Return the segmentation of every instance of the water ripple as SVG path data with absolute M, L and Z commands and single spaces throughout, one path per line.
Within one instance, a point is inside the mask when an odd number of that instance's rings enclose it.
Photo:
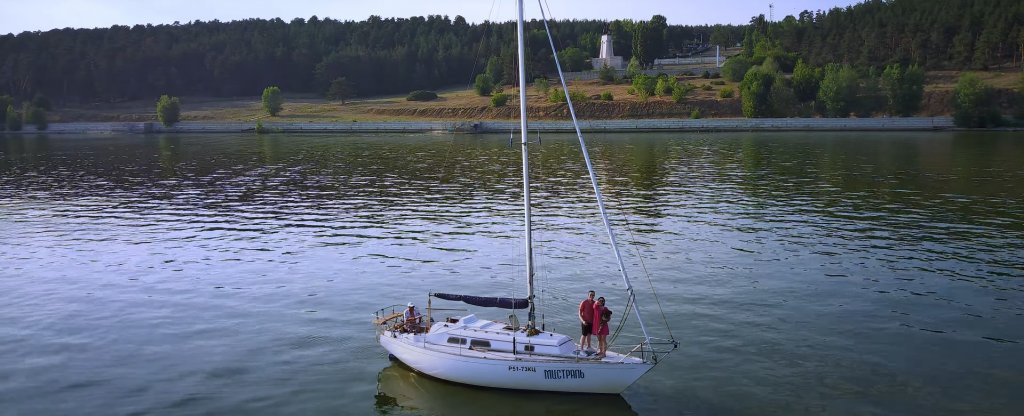
M 367 329 L 365 313 L 389 302 L 424 301 L 424 292 L 457 286 L 477 294 L 522 295 L 524 273 L 519 156 L 503 136 L 309 136 L 258 138 L 252 136 L 0 138 L 0 293 L 5 293 L 0 349 L 0 396 L 17 413 L 220 413 L 247 403 L 274 403 L 273 413 L 305 413 L 318 399 L 343 412 L 372 413 L 373 393 L 338 399 L 337 391 L 366 393 L 383 365 Z M 592 151 L 626 263 L 639 288 L 651 275 L 674 333 L 685 339 L 681 360 L 670 359 L 636 386 L 645 392 L 627 396 L 640 414 L 695 405 L 712 413 L 796 413 L 788 399 L 825 412 L 890 413 L 954 413 L 963 406 L 934 392 L 958 391 L 976 413 L 1001 413 L 1019 407 L 1024 299 L 1024 144 L 1012 136 L 816 134 L 619 135 L 592 139 Z M 544 323 L 555 330 L 575 329 L 574 304 L 586 287 L 598 290 L 617 308 L 625 304 L 624 293 L 572 136 L 551 135 L 532 154 L 536 265 Z M 852 410 L 836 407 L 835 397 L 858 404 Z M 638 293 L 642 305 L 655 305 L 655 300 Z

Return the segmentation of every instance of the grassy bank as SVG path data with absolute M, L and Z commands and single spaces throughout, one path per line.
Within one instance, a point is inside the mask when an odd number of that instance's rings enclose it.
M 361 98 L 344 103 L 311 96 L 286 96 L 283 112 L 271 118 L 262 110 L 259 97 L 218 98 L 204 97 L 182 97 L 182 121 L 227 121 L 254 122 L 258 120 L 282 122 L 353 122 L 448 120 L 510 120 L 518 117 L 518 89 L 508 87 L 503 91 L 512 97 L 505 108 L 495 108 L 490 105 L 490 97 L 480 97 L 467 86 L 438 90 L 439 99 L 427 102 L 407 102 L 404 95 Z M 575 105 L 580 119 L 597 119 L 612 120 L 625 119 L 690 118 L 695 109 L 705 118 L 729 118 L 742 117 L 738 83 L 717 79 L 705 79 L 699 76 L 679 76 L 679 83 L 691 83 L 696 87 L 681 104 L 668 97 L 651 97 L 645 100 L 629 93 L 630 84 L 606 84 L 595 80 L 571 82 L 570 89 L 579 91 L 591 99 Z M 156 120 L 154 99 L 118 103 L 98 103 L 58 108 L 52 113 L 51 122 L 144 122 Z M 927 73 L 924 98 L 919 116 L 939 116 L 952 114 L 952 92 L 961 73 L 957 71 L 935 71 Z M 565 104 L 550 103 L 546 94 L 532 87 L 527 90 L 530 118 L 540 120 L 562 120 L 569 117 Z M 1018 70 L 978 72 L 979 78 L 999 91 L 1007 111 L 1020 75 Z M 732 98 L 720 98 L 721 89 L 730 89 L 736 92 Z M 602 101 L 598 97 L 606 93 L 612 94 L 613 101 Z

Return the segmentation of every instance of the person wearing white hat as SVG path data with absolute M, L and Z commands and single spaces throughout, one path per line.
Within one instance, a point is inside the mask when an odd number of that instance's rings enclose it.
M 420 332 L 420 328 L 421 314 L 415 309 L 415 305 L 410 301 L 404 314 L 405 326 L 407 331 L 415 333 Z

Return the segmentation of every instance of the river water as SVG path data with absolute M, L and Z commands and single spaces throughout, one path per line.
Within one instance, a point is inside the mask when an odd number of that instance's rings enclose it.
M 1024 193 L 1024 137 L 1019 133 L 688 133 L 591 135 L 589 144 L 646 323 L 653 335 L 678 339 L 681 347 L 619 397 L 482 390 L 429 379 L 390 361 L 375 342 L 369 314 L 383 305 L 426 302 L 427 291 L 518 297 L 525 293 L 519 152 L 504 135 L 358 135 L 0 136 L 0 414 L 535 414 L 568 415 L 633 414 L 1018 414 L 1024 406 Z M 598 291 L 621 316 L 625 290 L 597 213 L 579 151 L 572 136 L 548 134 L 531 148 L 539 303 L 546 329 L 576 334 L 575 307 L 589 288 Z M 476 310 L 479 315 L 502 320 L 507 312 Z M 627 323 L 627 333 L 636 334 L 635 319 Z

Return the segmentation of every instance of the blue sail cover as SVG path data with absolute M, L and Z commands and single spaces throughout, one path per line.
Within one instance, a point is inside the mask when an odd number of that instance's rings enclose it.
M 490 307 L 508 309 L 525 309 L 529 307 L 529 300 L 525 298 L 482 297 L 478 296 L 440 293 L 435 293 L 431 295 L 440 299 L 452 301 L 460 301 L 471 305 L 483 307 Z

